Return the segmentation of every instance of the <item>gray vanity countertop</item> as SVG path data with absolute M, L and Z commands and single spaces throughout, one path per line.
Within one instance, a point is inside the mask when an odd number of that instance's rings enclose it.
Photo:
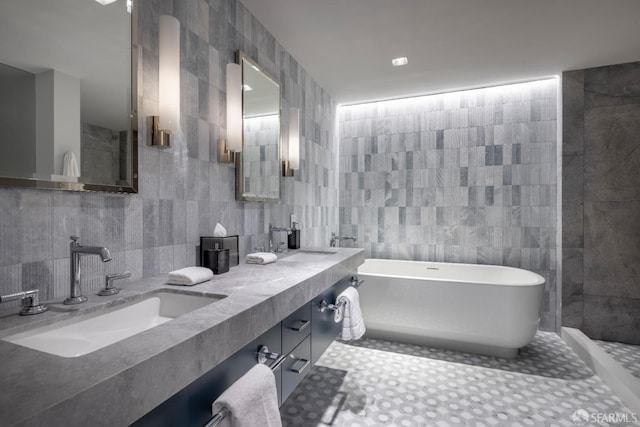
M 291 262 L 281 261 L 267 265 L 250 265 L 242 263 L 225 274 L 216 276 L 211 281 L 190 287 L 177 287 L 166 284 L 167 275 L 142 280 L 121 286 L 124 290 L 116 296 L 106 297 L 90 296 L 90 301 L 76 308 L 83 313 L 136 295 L 163 288 L 209 294 L 226 295 L 226 298 L 102 349 L 77 358 L 63 358 L 2 341 L 2 337 L 24 330 L 65 319 L 75 314 L 50 311 L 41 315 L 25 317 L 16 315 L 0 318 L 0 418 L 0 425 L 38 426 L 63 424 L 67 426 L 124 426 L 130 424 L 214 367 L 339 280 L 355 273 L 364 260 L 363 249 L 331 248 L 336 254 L 315 262 Z

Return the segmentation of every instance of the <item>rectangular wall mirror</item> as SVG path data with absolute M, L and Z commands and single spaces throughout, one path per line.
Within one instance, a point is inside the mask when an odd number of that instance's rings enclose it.
M 237 200 L 254 201 L 269 201 L 274 202 L 280 200 L 281 118 L 281 99 L 279 82 L 254 61 L 239 50 L 237 58 L 242 70 L 242 93 L 243 149 L 236 159 L 236 196 Z
M 3 0 L 0 6 L 0 185 L 37 188 L 137 193 L 138 170 L 137 147 L 137 9 L 136 0 L 115 0 L 105 5 L 93 0 Z

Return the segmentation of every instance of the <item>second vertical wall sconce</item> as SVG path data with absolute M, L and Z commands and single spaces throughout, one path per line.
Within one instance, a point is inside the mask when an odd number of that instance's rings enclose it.
M 293 171 L 299 169 L 300 147 L 300 110 L 297 108 L 290 108 L 289 113 L 289 124 L 288 147 L 288 152 L 282 163 L 282 175 L 286 177 L 290 177 L 294 175 Z
M 224 163 L 233 163 L 235 160 L 235 154 L 242 151 L 242 145 L 243 125 L 242 121 L 243 117 L 242 108 L 242 70 L 240 64 L 230 63 L 226 66 L 226 81 L 227 130 L 227 139 L 218 139 L 218 161 Z
M 180 24 L 176 18 L 166 15 L 161 15 L 159 21 L 159 116 L 151 116 L 151 139 L 148 145 L 164 148 L 171 147 L 171 133 L 179 130 L 180 126 Z

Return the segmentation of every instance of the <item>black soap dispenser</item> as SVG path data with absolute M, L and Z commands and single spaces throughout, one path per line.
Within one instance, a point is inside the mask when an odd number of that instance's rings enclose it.
M 291 234 L 288 235 L 288 248 L 291 249 L 299 249 L 300 247 L 300 230 L 298 229 L 298 225 L 300 225 L 296 222 L 293 222 L 292 227 Z
M 203 266 L 212 270 L 215 275 L 225 273 L 229 271 L 229 249 L 219 249 L 219 245 L 217 242 L 213 250 L 209 249 L 204 251 L 204 255 Z

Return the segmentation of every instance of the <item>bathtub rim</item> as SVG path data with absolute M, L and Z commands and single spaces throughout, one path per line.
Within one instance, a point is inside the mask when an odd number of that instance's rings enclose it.
M 480 281 L 473 281 L 447 278 L 406 276 L 405 275 L 377 273 L 360 272 L 360 266 L 358 269 L 358 275 L 377 277 L 394 278 L 399 278 L 412 280 L 440 281 L 450 283 L 473 284 L 492 286 L 511 286 L 516 287 L 545 286 L 546 280 L 544 277 L 532 271 L 520 268 L 493 264 L 477 264 L 450 262 L 421 261 L 388 259 L 384 258 L 366 258 L 361 267 L 365 265 L 369 261 L 395 262 L 404 263 L 428 264 L 430 265 L 465 266 L 485 268 L 497 268 L 509 270 L 525 272 L 532 275 L 536 282 L 513 283 L 499 283 Z

